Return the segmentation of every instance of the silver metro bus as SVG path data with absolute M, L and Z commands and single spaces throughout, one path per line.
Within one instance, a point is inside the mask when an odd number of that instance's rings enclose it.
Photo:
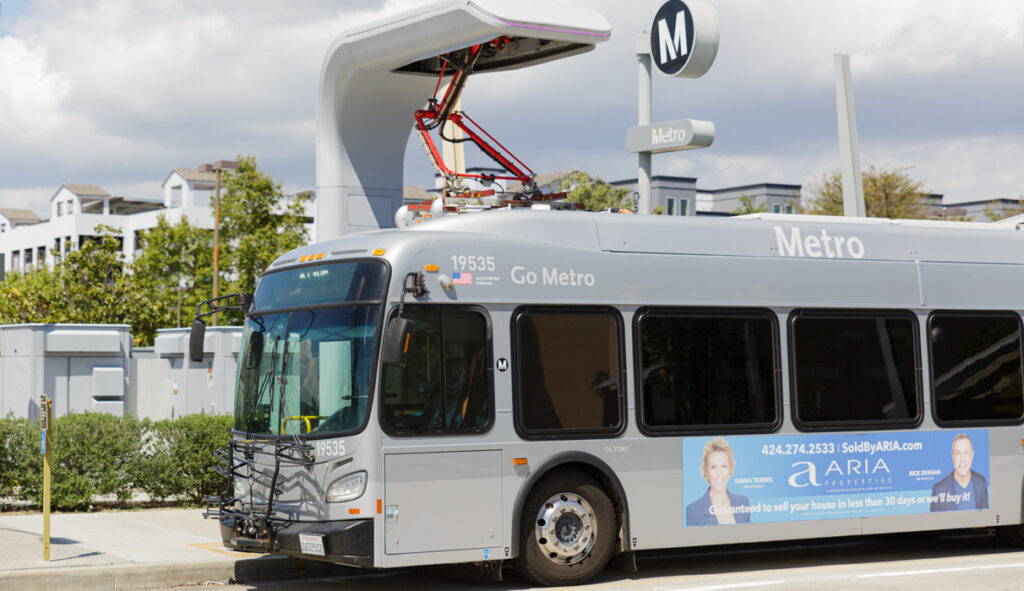
M 1010 541 L 1021 542 L 1024 471 L 1021 314 L 1024 309 L 1024 235 L 1011 225 L 767 215 L 737 218 L 680 218 L 570 212 L 495 211 L 443 218 L 401 229 L 358 234 L 292 251 L 269 266 L 252 295 L 208 302 L 201 316 L 235 306 L 246 316 L 235 403 L 234 442 L 223 454 L 227 491 L 212 504 L 227 547 L 378 568 L 465 562 L 496 574 L 508 559 L 530 580 L 549 585 L 582 583 L 613 560 L 630 568 L 636 550 L 956 528 L 996 528 Z M 196 319 L 192 355 L 201 354 L 203 321 Z

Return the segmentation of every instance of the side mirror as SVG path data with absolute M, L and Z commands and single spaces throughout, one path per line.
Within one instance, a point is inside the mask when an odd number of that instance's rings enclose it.
M 253 301 L 253 294 L 245 293 L 243 292 L 238 294 L 239 308 L 243 314 L 247 314 L 252 305 Z
M 390 321 L 384 334 L 383 339 L 382 362 L 388 365 L 392 365 L 404 368 L 407 362 L 409 344 L 413 331 L 414 322 L 409 318 L 396 317 Z
M 205 321 L 198 319 L 194 319 L 189 336 L 189 355 L 192 362 L 197 363 L 202 363 L 204 359 L 204 353 Z

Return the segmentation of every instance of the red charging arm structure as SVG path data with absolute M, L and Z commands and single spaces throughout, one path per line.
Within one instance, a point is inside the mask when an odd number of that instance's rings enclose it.
M 465 113 L 452 110 L 465 86 L 466 81 L 482 51 L 488 48 L 497 49 L 509 41 L 506 37 L 499 37 L 486 44 L 480 44 L 442 56 L 443 64 L 433 98 L 429 99 L 427 107 L 414 113 L 416 129 L 434 167 L 449 182 L 459 178 L 471 178 L 485 181 L 502 180 L 519 181 L 528 192 L 535 192 L 533 185 L 533 171 Z M 504 175 L 493 175 L 455 172 L 447 167 L 430 134 L 431 129 L 443 126 L 445 122 L 450 122 L 462 130 L 467 137 L 464 141 L 471 141 L 487 155 L 510 174 Z M 438 101 L 437 93 L 449 65 L 453 68 L 452 79 L 444 96 Z

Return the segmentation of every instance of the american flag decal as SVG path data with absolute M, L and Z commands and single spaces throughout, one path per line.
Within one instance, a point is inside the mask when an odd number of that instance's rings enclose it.
M 472 273 L 453 273 L 452 280 L 453 285 L 472 285 Z

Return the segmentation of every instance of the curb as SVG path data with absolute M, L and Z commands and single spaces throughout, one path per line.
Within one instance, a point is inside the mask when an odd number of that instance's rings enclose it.
M 275 556 L 252 559 L 228 560 L 193 563 L 172 562 L 166 563 L 137 563 L 96 566 L 38 568 L 0 572 L 0 588 L 24 591 L 53 591 L 65 589 L 79 591 L 125 591 L 189 585 L 200 585 L 208 581 L 231 582 L 278 579 L 292 575 L 296 572 L 294 561 L 286 557 Z

